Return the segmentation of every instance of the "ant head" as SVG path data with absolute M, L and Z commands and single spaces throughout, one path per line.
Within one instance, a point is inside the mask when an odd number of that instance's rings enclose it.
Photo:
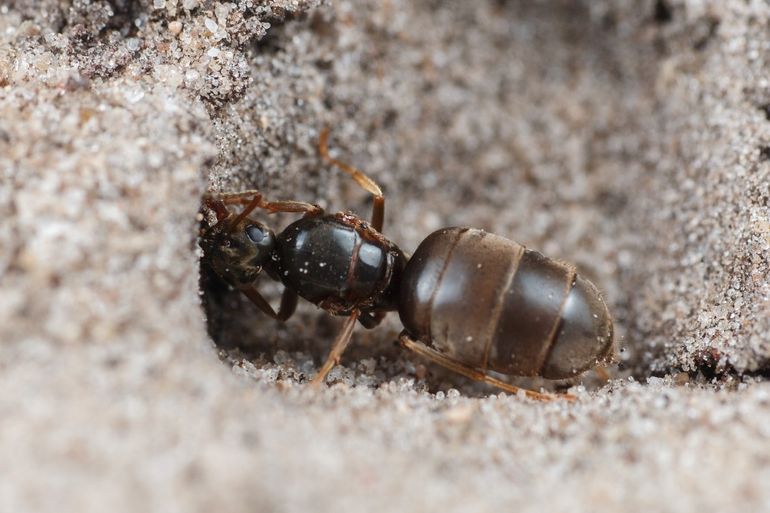
M 252 284 L 265 266 L 269 265 L 275 245 L 275 233 L 265 225 L 259 222 L 215 209 L 219 220 L 216 224 L 204 232 L 201 239 L 201 247 L 204 253 L 204 259 L 211 268 L 221 277 L 235 287 Z

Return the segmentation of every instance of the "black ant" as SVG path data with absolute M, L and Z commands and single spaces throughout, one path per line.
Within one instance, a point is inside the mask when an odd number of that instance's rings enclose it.
M 318 205 L 297 201 L 267 201 L 260 191 L 206 194 L 203 202 L 217 215 L 217 223 L 203 232 L 201 242 L 205 261 L 221 278 L 245 294 L 261 311 L 282 322 L 293 314 L 299 295 L 333 315 L 347 317 L 323 365 L 311 383 L 318 386 L 337 363 L 349 343 L 357 321 L 370 330 L 379 324 L 388 311 L 397 311 L 405 328 L 399 337 L 401 345 L 452 371 L 516 394 L 521 389 L 492 376 L 487 371 L 516 376 L 541 376 L 548 379 L 571 378 L 612 357 L 614 344 L 612 318 L 595 285 L 578 275 L 573 265 L 552 260 L 509 239 L 472 228 L 444 228 L 429 235 L 410 258 L 382 234 L 385 200 L 380 187 L 361 171 L 328 155 L 328 130 L 322 130 L 318 148 L 323 159 L 349 175 L 374 198 L 370 223 L 349 212 L 328 215 Z M 249 217 L 256 208 L 274 212 L 300 213 L 304 215 L 277 235 L 264 224 Z M 262 271 L 285 286 L 277 313 L 257 290 L 254 282 Z M 549 400 L 553 395 L 524 390 L 528 397 Z M 227 208 L 231 205 L 244 206 L 237 215 Z M 574 398 L 567 393 L 557 397 Z

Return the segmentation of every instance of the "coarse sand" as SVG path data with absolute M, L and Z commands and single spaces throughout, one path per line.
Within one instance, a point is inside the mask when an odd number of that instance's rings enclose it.
M 6 0 L 0 3 L 0 511 L 317 512 L 651 512 L 770 511 L 770 307 L 770 3 L 730 0 L 334 0 Z M 470 225 L 508 236 L 553 257 L 571 261 L 601 288 L 615 318 L 620 362 L 606 384 L 591 373 L 570 383 L 578 401 L 541 403 L 499 392 L 448 373 L 394 346 L 400 326 L 394 314 L 376 331 L 356 330 L 352 348 L 319 391 L 306 387 L 341 324 L 305 302 L 285 325 L 273 322 L 199 266 L 202 193 L 259 188 L 272 199 L 296 199 L 368 215 L 370 199 L 350 180 L 322 162 L 315 146 L 321 127 L 330 126 L 334 155 L 362 168 L 382 185 L 387 201 L 385 233 L 408 252 L 439 226 Z M 281 289 L 265 279 L 259 285 L 273 301 Z M 292 218 L 274 215 L 268 221 L 278 229 Z

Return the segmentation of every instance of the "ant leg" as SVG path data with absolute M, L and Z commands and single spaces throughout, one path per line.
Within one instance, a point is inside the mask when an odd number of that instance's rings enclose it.
M 381 190 L 377 183 L 360 170 L 352 166 L 338 160 L 330 156 L 328 150 L 328 140 L 329 130 L 326 126 L 321 132 L 319 140 L 319 152 L 324 160 L 338 168 L 350 176 L 364 189 L 373 195 L 373 202 L 371 224 L 376 231 L 381 232 L 383 228 L 385 201 Z
M 208 228 L 200 228 L 199 234 L 202 238 L 206 237 L 208 233 L 216 233 L 219 228 L 226 222 L 226 219 L 231 215 L 224 203 L 218 200 L 211 200 L 207 199 L 205 202 L 206 206 L 215 213 L 217 220 L 215 224 L 207 227 Z
M 371 224 L 374 229 L 379 232 L 382 232 L 383 227 L 384 223 L 384 212 L 385 202 L 383 196 L 375 196 L 374 199 L 372 211 Z
M 277 314 L 277 319 L 281 321 L 286 321 L 294 314 L 298 301 L 298 296 L 296 292 L 285 288 L 282 294 L 280 305 Z
M 274 201 L 266 202 L 259 207 L 267 210 L 271 213 L 285 212 L 292 213 L 302 213 L 306 216 L 314 216 L 323 214 L 324 210 L 318 205 L 297 201 L 286 200 L 282 201 Z
M 221 200 L 209 198 L 206 198 L 204 201 L 207 208 L 213 211 L 216 215 L 217 221 L 220 222 L 230 214 L 229 210 L 227 208 L 225 203 Z
M 612 377 L 608 369 L 609 366 L 618 364 L 620 362 L 617 351 L 617 347 L 614 343 L 610 351 L 603 359 L 599 361 L 598 365 L 593 369 L 598 378 L 604 383 L 609 382 Z
M 457 373 L 472 379 L 490 384 L 507 392 L 514 394 L 523 391 L 527 397 L 538 400 L 544 401 L 548 401 L 556 399 L 563 399 L 571 401 L 575 400 L 575 396 L 568 394 L 553 394 L 541 393 L 517 387 L 503 381 L 497 379 L 477 369 L 464 365 L 419 342 L 412 340 L 404 330 L 399 337 L 399 341 L 402 346 L 444 367 Z
M 269 303 L 257 290 L 254 286 L 247 286 L 239 289 L 249 300 L 263 312 L 275 320 L 286 321 L 295 311 L 297 303 L 297 294 L 287 289 L 284 289 L 279 310 L 277 314 Z
M 325 362 L 317 374 L 309 383 L 313 386 L 318 387 L 324 380 L 333 367 L 339 363 L 340 358 L 350 342 L 355 324 L 361 312 L 355 309 L 346 320 L 341 331 L 335 340 L 332 346 L 329 354 Z
M 256 198 L 263 198 L 261 191 L 254 189 L 249 189 L 237 192 L 208 192 L 203 194 L 204 201 L 208 204 L 210 202 L 217 201 L 227 205 L 245 205 L 251 202 Z
M 594 371 L 598 378 L 602 381 L 606 383 L 607 382 L 611 379 L 611 377 L 608 371 L 603 367 L 598 367 L 598 366 L 594 368 Z
M 245 205 L 244 211 L 240 213 L 244 218 L 256 208 L 266 209 L 271 213 L 283 212 L 294 213 L 303 213 L 307 215 L 318 215 L 323 213 L 323 209 L 317 205 L 305 202 L 289 200 L 281 201 L 267 201 L 259 190 L 247 190 L 235 193 L 209 193 L 204 196 L 206 202 L 210 207 L 216 200 L 223 205 Z M 246 211 L 246 215 L 242 214 Z
M 360 319 L 360 323 L 367 329 L 372 329 L 378 326 L 386 316 L 386 312 L 378 312 L 372 313 L 370 312 L 362 313 Z

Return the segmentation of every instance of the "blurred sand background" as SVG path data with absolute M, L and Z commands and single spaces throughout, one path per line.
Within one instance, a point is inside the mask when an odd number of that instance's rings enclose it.
M 714 0 L 255 1 L 163 0 L 5 0 L 0 7 L 0 511 L 369 511 L 593 511 L 770 511 L 770 324 L 770 5 L 760 1 Z M 368 213 L 368 198 L 354 184 L 320 162 L 315 146 L 320 129 L 330 125 L 335 155 L 363 168 L 382 185 L 388 202 L 385 233 L 409 252 L 438 226 L 471 225 L 505 235 L 557 258 L 572 261 L 603 290 L 615 317 L 622 363 L 604 387 L 592 376 L 575 381 L 578 403 L 535 403 L 467 382 L 403 353 L 392 344 L 400 328 L 395 315 L 376 331 L 356 331 L 355 346 L 330 377 L 331 387 L 315 392 L 305 388 L 340 324 L 306 303 L 286 325 L 276 324 L 199 269 L 198 214 L 202 192 L 259 187 L 273 198 L 315 201 L 330 209 Z

